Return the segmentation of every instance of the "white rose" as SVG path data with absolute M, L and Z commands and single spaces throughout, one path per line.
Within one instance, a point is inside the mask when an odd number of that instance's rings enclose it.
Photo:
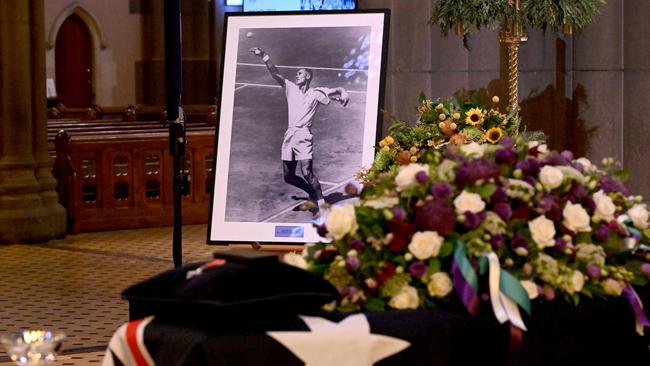
M 592 195 L 596 206 L 594 214 L 594 218 L 599 218 L 603 220 L 608 222 L 614 219 L 614 215 L 616 210 L 616 207 L 611 198 L 601 190 Z
M 574 232 L 591 232 L 590 222 L 590 218 L 588 214 L 584 208 L 579 204 L 572 204 L 571 202 L 567 202 L 563 211 L 563 215 L 564 219 L 562 223 L 568 229 Z
M 304 257 L 302 255 L 292 252 L 288 252 L 290 253 L 285 254 L 283 258 L 284 262 L 287 264 L 303 269 L 307 270 L 307 263 Z
M 571 277 L 571 286 L 573 291 L 575 292 L 579 292 L 581 291 L 583 287 L 585 282 L 585 278 L 583 274 L 579 271 L 574 271 Z
M 550 190 L 554 189 L 558 187 L 562 184 L 564 177 L 560 169 L 553 166 L 546 165 L 540 170 L 539 177 L 540 181 L 544 187 Z
M 446 272 L 435 272 L 431 277 L 427 287 L 430 295 L 436 297 L 444 297 L 452 291 L 453 287 L 452 280 Z
M 620 296 L 622 293 L 625 286 L 625 285 L 622 281 L 618 281 L 614 279 L 610 278 L 608 278 L 601 282 L 603 289 L 606 294 L 616 296 Z
M 644 229 L 648 228 L 649 213 L 645 204 L 636 204 L 626 212 L 627 214 L 632 221 L 635 227 L 640 229 Z
M 400 310 L 407 309 L 416 309 L 419 305 L 419 299 L 417 291 L 415 288 L 407 285 L 402 288 L 400 292 L 391 298 L 388 304 L 392 308 Z
M 533 220 L 528 222 L 529 229 L 530 229 L 532 238 L 537 244 L 539 249 L 542 249 L 546 247 L 551 247 L 555 245 L 555 241 L 554 237 L 556 233 L 555 227 L 553 222 L 542 215 Z
M 426 164 L 422 164 L 412 163 L 405 166 L 400 166 L 398 173 L 395 179 L 396 187 L 397 191 L 401 191 L 415 184 L 416 182 L 416 174 L 422 171 L 428 174 L 429 170 L 429 166 Z
M 526 291 L 530 300 L 532 300 L 539 296 L 539 294 L 538 287 L 536 283 L 530 280 L 523 280 L 519 282 Z
M 481 158 L 484 154 L 487 147 L 487 145 L 483 144 L 479 144 L 475 142 L 472 142 L 468 144 L 461 145 L 460 150 L 465 154 L 468 156 L 472 156 L 477 158 Z
M 353 205 L 348 204 L 346 205 L 333 207 L 326 219 L 327 236 L 337 240 L 341 239 L 347 234 L 356 231 L 358 227 L 356 219 L 355 209 Z
M 408 247 L 409 251 L 418 259 L 423 260 L 437 256 L 444 240 L 436 231 L 425 231 L 423 232 L 417 232 L 414 234 Z
M 585 157 L 581 157 L 575 160 L 575 161 L 583 166 L 585 172 L 589 172 L 597 170 L 596 166 L 594 165 L 593 165 L 591 161 Z
M 462 214 L 467 211 L 474 213 L 479 213 L 485 209 L 485 203 L 478 194 L 464 191 L 454 199 L 454 205 L 457 213 Z

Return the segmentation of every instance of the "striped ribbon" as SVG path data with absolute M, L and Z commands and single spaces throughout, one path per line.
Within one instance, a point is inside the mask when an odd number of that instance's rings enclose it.
M 484 253 L 480 260 L 480 274 L 488 273 L 490 298 L 496 319 L 501 323 L 508 321 L 519 329 L 527 330 L 519 311 L 520 306 L 526 313 L 531 314 L 531 304 L 527 293 L 518 280 L 511 274 L 500 267 L 499 260 L 494 252 Z M 466 244 L 461 240 L 455 240 L 454 259 L 452 265 L 452 272 L 455 289 L 469 313 L 475 316 L 478 312 L 480 303 L 478 296 L 478 278 L 473 266 L 467 257 Z
M 454 287 L 466 308 L 471 315 L 476 315 L 479 310 L 480 302 L 478 296 L 478 278 L 472 266 L 467 257 L 464 242 L 458 240 L 455 242 L 454 259 L 452 263 L 452 272 Z

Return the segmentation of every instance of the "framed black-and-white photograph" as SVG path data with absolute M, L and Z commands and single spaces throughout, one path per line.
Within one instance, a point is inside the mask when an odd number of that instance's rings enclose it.
M 314 225 L 324 221 L 331 207 L 355 199 L 346 194 L 345 187 L 350 183 L 359 184 L 355 176 L 361 169 L 370 167 L 374 157 L 382 104 L 389 15 L 387 10 L 329 12 L 227 13 L 226 18 L 218 125 L 215 149 L 214 184 L 208 232 L 208 244 L 254 243 L 277 243 L 297 244 L 325 240 L 318 235 Z

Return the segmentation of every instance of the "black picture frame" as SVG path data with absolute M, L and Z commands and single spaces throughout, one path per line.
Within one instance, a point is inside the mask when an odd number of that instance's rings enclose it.
M 272 0 L 263 0 L 269 5 L 273 7 L 263 9 L 259 6 L 251 6 L 253 2 L 259 0 L 243 0 L 242 5 L 243 12 L 260 11 L 288 11 L 293 10 L 308 11 L 312 10 L 317 11 L 346 10 L 356 10 L 358 7 L 358 0 L 345 0 L 345 2 L 353 4 L 352 8 L 346 7 L 335 8 L 336 4 L 336 0 L 291 0 L 293 4 L 282 4 L 282 1 Z M 278 4 L 280 4 L 280 8 L 278 10 Z M 283 10 L 282 6 L 286 7 Z M 343 4 L 347 6 L 349 4 Z
M 360 185 L 355 177 L 360 170 L 371 166 L 381 129 L 381 109 L 383 103 L 390 11 L 385 9 L 351 11 L 226 13 L 220 82 L 217 132 L 215 138 L 214 180 L 208 228 L 207 243 L 219 245 L 256 243 L 263 244 L 300 244 L 327 240 L 317 235 L 316 224 L 324 210 L 318 210 L 311 193 L 298 189 L 291 173 L 293 167 L 297 177 L 302 177 L 306 165 L 310 165 L 321 186 L 326 204 L 335 204 L 355 199 L 345 194 L 345 186 L 351 183 Z M 294 79 L 294 75 L 307 73 L 306 68 L 311 70 L 309 90 L 296 97 L 295 90 L 302 81 Z M 277 66 L 277 71 L 284 79 L 275 78 L 268 63 Z M 297 140 L 299 135 L 301 144 L 289 145 L 288 140 Z M 343 93 L 337 88 L 343 88 L 349 98 L 347 105 Z M 302 143 L 312 139 L 307 150 Z M 310 108 L 314 103 L 318 106 L 313 114 Z M 291 159 L 299 159 L 297 169 Z M 300 127 L 296 121 L 307 122 Z M 289 108 L 293 116 L 290 123 Z

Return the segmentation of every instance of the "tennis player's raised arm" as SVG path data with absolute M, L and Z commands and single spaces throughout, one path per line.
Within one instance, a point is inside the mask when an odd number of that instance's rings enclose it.
M 347 106 L 349 102 L 349 95 L 346 90 L 342 87 L 337 87 L 335 88 L 329 88 L 327 89 L 327 93 L 329 98 L 333 98 L 338 101 L 344 106 Z
M 260 48 L 258 47 L 254 47 L 250 49 L 250 52 L 259 57 L 260 57 L 265 64 L 272 77 L 276 80 L 276 82 L 282 86 L 286 85 L 285 84 L 285 79 L 280 73 L 279 69 L 275 66 L 271 60 L 269 55 Z

